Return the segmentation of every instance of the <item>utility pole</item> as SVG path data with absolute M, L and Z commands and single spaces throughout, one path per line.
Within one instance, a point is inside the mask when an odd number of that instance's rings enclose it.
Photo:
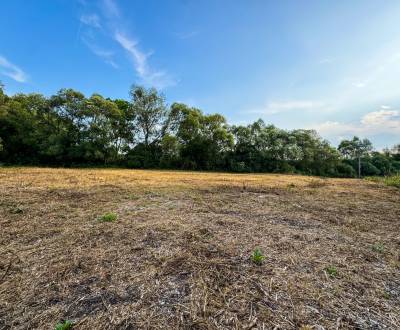
M 361 157 L 362 156 L 358 155 L 358 177 L 361 178 Z

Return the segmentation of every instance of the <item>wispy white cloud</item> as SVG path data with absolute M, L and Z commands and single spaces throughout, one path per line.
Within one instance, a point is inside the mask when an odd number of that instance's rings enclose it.
M 115 54 L 114 52 L 110 50 L 106 50 L 101 48 L 92 42 L 91 42 L 86 38 L 82 38 L 82 40 L 86 45 L 92 52 L 106 63 L 110 65 L 115 68 L 119 68 L 119 65 L 115 62 L 114 58 Z
M 369 130 L 379 130 L 383 132 L 390 132 L 400 134 L 400 111 L 394 110 L 386 110 L 382 109 L 377 111 L 371 112 L 362 117 L 361 122 L 362 126 Z
M 90 26 L 94 28 L 101 28 L 100 17 L 96 14 L 85 14 L 87 15 L 82 15 L 80 18 L 80 22 L 86 25 Z
M 183 40 L 190 39 L 196 36 L 200 33 L 198 30 L 192 30 L 194 31 L 183 32 L 179 32 L 175 34 L 178 38 Z
M 169 76 L 165 71 L 159 71 L 151 69 L 148 63 L 148 57 L 152 54 L 146 54 L 141 51 L 138 47 L 138 42 L 131 38 L 120 32 L 116 32 L 114 37 L 121 47 L 125 49 L 134 63 L 135 70 L 144 83 L 148 84 L 161 89 L 173 85 L 177 82 Z
M 1 56 L 0 57 L 0 73 L 11 78 L 16 81 L 22 83 L 27 81 L 28 77 L 26 73 L 20 68 L 6 59 L 5 57 Z
M 171 77 L 165 70 L 157 70 L 152 67 L 149 62 L 149 57 L 153 54 L 143 52 L 139 47 L 139 43 L 133 38 L 122 32 L 127 30 L 124 21 L 122 13 L 116 1 L 112 0 L 101 0 L 99 4 L 101 17 L 96 13 L 81 16 L 79 21 L 86 26 L 81 39 L 90 50 L 104 61 L 116 68 L 120 67 L 114 60 L 119 50 L 112 46 L 104 47 L 100 46 L 99 39 L 104 41 L 111 36 L 114 41 L 128 54 L 133 63 L 136 74 L 144 84 L 153 86 L 161 89 L 176 84 L 176 80 Z
M 147 61 L 148 55 L 141 52 L 138 48 L 138 43 L 132 39 L 121 33 L 116 32 L 114 37 L 117 42 L 131 55 L 134 61 L 136 70 L 141 77 L 144 78 L 148 75 L 148 68 Z
M 366 114 L 356 123 L 345 123 L 337 121 L 328 121 L 318 124 L 310 126 L 324 136 L 334 136 L 338 137 L 355 135 L 370 136 L 380 134 L 391 134 L 400 136 L 400 111 L 394 110 L 386 110 L 381 108 L 380 110 L 370 112 Z
M 319 110 L 326 105 L 322 102 L 309 100 L 291 100 L 287 101 L 276 101 L 267 103 L 265 106 L 247 111 L 250 113 L 253 113 L 269 115 L 282 113 L 294 111 L 314 111 Z
M 119 8 L 117 4 L 114 0 L 103 0 L 103 2 L 102 3 L 105 14 L 110 17 L 115 16 L 113 17 L 118 17 L 120 16 L 120 12 Z

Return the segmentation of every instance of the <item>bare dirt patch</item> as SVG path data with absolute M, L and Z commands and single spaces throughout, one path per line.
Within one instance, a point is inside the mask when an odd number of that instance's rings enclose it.
M 73 320 L 75 329 L 142 329 L 146 328 L 215 329 L 309 329 L 395 329 L 400 327 L 400 195 L 399 190 L 360 180 L 323 179 L 288 175 L 242 175 L 164 171 L 43 169 L 39 168 L 0 168 L 0 329 L 52 329 L 59 320 Z M 258 246 L 266 257 L 262 265 L 253 264 L 249 257 Z M 99 222 L 98 217 L 108 212 L 115 212 L 119 219 L 114 222 Z M 326 269 L 332 266 L 337 270 L 334 277 Z

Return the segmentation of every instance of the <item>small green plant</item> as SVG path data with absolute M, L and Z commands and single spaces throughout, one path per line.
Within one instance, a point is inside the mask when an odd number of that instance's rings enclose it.
M 73 325 L 73 323 L 71 321 L 67 320 L 66 321 L 57 323 L 56 327 L 55 325 L 55 330 L 67 330 L 72 329 Z
M 259 248 L 256 248 L 251 255 L 251 261 L 260 266 L 265 258 L 265 256 L 264 256 Z
M 102 222 L 115 222 L 117 219 L 117 214 L 115 213 L 109 212 L 107 213 L 106 213 L 99 218 L 99 221 Z
M 325 270 L 331 278 L 332 277 L 336 277 L 337 273 L 337 270 L 335 266 L 329 265 L 331 266 L 326 267 Z
M 372 245 L 371 249 L 375 252 L 382 253 L 384 252 L 384 246 L 383 244 L 378 242 L 379 243 L 374 243 L 376 244 Z

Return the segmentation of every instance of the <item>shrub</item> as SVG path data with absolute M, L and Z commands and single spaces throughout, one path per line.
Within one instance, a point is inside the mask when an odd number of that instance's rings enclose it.
M 339 163 L 336 167 L 336 176 L 341 177 L 348 177 L 353 178 L 357 176 L 357 174 L 353 167 L 350 165 L 346 163 Z
M 100 217 L 99 221 L 102 222 L 115 222 L 117 219 L 117 214 L 115 213 L 109 212 L 107 213 L 106 213 Z
M 381 173 L 381 171 L 375 166 L 370 162 L 366 161 L 362 161 L 361 164 L 361 172 L 363 176 L 369 176 L 380 175 Z
M 265 256 L 264 256 L 259 248 L 256 248 L 251 255 L 251 261 L 260 266 L 265 258 Z

